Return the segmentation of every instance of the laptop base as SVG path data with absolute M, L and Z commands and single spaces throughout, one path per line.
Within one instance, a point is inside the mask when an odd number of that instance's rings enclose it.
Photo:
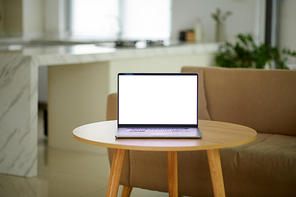
M 140 128 L 139 127 L 140 131 L 132 131 L 130 130 L 135 128 L 118 128 L 117 132 L 115 136 L 118 139 L 132 139 L 130 138 L 137 139 L 198 139 L 202 138 L 202 135 L 199 129 L 200 128 L 187 128 L 185 132 L 175 131 L 176 132 L 172 131 L 167 132 L 168 128 L 156 128 L 161 130 L 163 131 L 151 132 L 151 128 Z M 181 128 L 172 128 L 178 130 Z

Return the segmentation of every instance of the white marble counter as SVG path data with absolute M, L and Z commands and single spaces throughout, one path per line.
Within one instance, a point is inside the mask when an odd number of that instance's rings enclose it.
M 127 59 L 148 58 L 168 56 L 182 55 L 186 55 L 202 53 L 215 52 L 218 46 L 217 43 L 210 43 L 206 44 L 178 44 L 165 47 L 164 46 L 143 48 L 144 49 L 130 48 L 122 48 L 118 49 L 98 46 L 94 44 L 90 44 L 67 46 L 53 46 L 35 47 L 31 47 L 25 48 L 19 51 L 20 54 L 26 56 L 31 56 L 35 60 L 38 65 L 56 65 L 78 63 L 82 63 L 97 62 Z
M 38 110 L 37 106 L 38 98 L 37 87 L 38 81 L 38 66 L 46 66 L 74 64 L 79 64 L 97 62 L 105 62 L 132 59 L 178 56 L 179 55 L 191 55 L 205 53 L 213 53 L 217 51 L 218 45 L 214 43 L 212 44 L 189 44 L 164 47 L 154 47 L 143 49 L 120 49 L 100 47 L 92 45 L 58 46 L 36 47 L 28 47 L 18 51 L 16 46 L 12 51 L 0 51 L 0 145 L 0 173 L 29 177 L 37 176 L 37 114 Z

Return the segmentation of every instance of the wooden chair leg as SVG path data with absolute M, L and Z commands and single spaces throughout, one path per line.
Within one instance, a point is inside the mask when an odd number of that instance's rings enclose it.
M 127 186 L 123 186 L 122 193 L 121 197 L 130 197 L 131 191 L 132 191 L 132 187 Z

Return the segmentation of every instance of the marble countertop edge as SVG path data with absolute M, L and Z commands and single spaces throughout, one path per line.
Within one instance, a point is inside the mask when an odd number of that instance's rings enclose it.
M 205 53 L 213 53 L 217 52 L 219 46 L 218 43 L 203 43 L 199 44 L 198 43 L 194 44 L 188 44 L 176 45 L 164 47 L 152 47 L 140 49 L 133 48 L 131 49 L 118 49 L 114 48 L 100 47 L 93 45 L 79 45 L 63 47 L 64 46 L 52 47 L 32 48 L 23 50 L 19 52 L 11 53 L 7 52 L 0 52 L 1 58 L 24 57 L 32 57 L 38 66 L 57 65 L 83 63 L 100 62 L 121 60 L 160 57 L 182 55 L 191 55 Z

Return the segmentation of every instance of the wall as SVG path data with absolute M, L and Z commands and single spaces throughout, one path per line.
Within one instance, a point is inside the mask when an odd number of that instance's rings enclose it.
M 282 50 L 285 46 L 286 47 L 292 50 L 296 50 L 296 21 L 295 23 L 296 15 L 296 1 L 294 0 L 282 0 L 280 1 L 279 2 L 279 8 L 278 12 L 279 16 L 278 27 L 278 44 Z M 296 69 L 296 58 L 290 58 L 289 56 L 288 63 L 290 64 L 294 64 L 293 70 L 294 69 Z
M 23 25 L 22 20 L 22 0 L 2 0 L 0 6 L 1 4 L 2 21 L 1 20 L 2 26 L 1 24 L 2 30 L 1 32 L 0 30 L 0 36 L 21 36 L 22 34 L 23 28 L 22 30 Z
M 0 0 L 0 16 L 1 14 L 0 23 L 0 35 L 1 37 L 1 33 L 5 30 L 3 30 L 3 9 L 4 11 L 3 4 L 3 0 Z
M 205 41 L 210 42 L 214 41 L 215 29 L 215 23 L 210 14 L 215 12 L 216 8 L 220 8 L 224 12 L 228 10 L 232 11 L 233 15 L 228 18 L 226 23 L 227 29 L 227 37 L 231 38 L 239 32 L 258 32 L 255 26 L 260 27 L 264 27 L 262 19 L 262 14 L 264 17 L 264 8 L 257 11 L 258 5 L 260 6 L 264 0 L 255 0 L 251 1 L 245 0 L 210 0 L 172 0 L 172 40 L 177 40 L 178 38 L 179 31 L 183 29 L 191 29 L 193 28 L 196 17 L 200 17 L 202 21 L 203 25 Z M 65 15 L 64 11 L 65 5 L 65 0 L 0 0 L 0 12 L 2 8 L 3 21 L 0 24 L 0 33 L 3 28 L 7 34 L 12 35 L 20 34 L 24 33 L 26 36 L 30 34 L 33 36 L 43 33 L 50 35 L 59 36 L 64 34 L 65 26 L 64 21 Z M 256 19 L 260 19 L 260 24 L 256 24 Z
M 44 4 L 43 0 L 23 0 L 22 12 L 23 12 L 22 20 L 23 26 L 23 37 L 27 38 L 41 36 L 43 32 L 44 16 L 43 17 L 44 9 Z
M 0 21 L 0 37 L 22 37 L 27 38 L 34 37 L 42 35 L 43 31 L 44 17 L 43 18 L 44 9 L 44 5 L 43 0 L 0 0 L 0 10 L 2 17 L 2 21 Z
M 227 11 L 232 11 L 233 14 L 227 18 L 226 23 L 226 35 L 227 39 L 233 39 L 233 37 L 239 33 L 255 33 L 259 36 L 264 35 L 260 32 L 264 31 L 264 29 L 259 27 L 264 27 L 264 23 L 262 24 L 265 12 L 264 11 L 264 1 L 260 0 L 253 1 L 241 0 L 209 0 L 172 0 L 172 40 L 178 40 L 179 30 L 189 29 L 193 28 L 197 17 L 201 18 L 203 29 L 203 36 L 205 42 L 213 42 L 215 37 L 215 21 L 212 19 L 211 14 L 216 12 L 216 8 L 220 8 L 223 13 Z
M 38 102 L 41 103 L 47 103 L 47 82 L 48 78 L 47 75 L 48 71 L 48 67 L 46 66 L 40 66 L 38 70 Z
M 65 32 L 65 0 L 44 0 L 45 2 L 45 10 L 43 14 L 45 18 L 44 25 L 44 32 L 46 35 L 53 36 L 62 36 Z
M 109 93 L 108 89 L 109 77 L 109 62 L 95 62 L 97 63 L 78 64 L 50 66 L 48 68 L 48 124 L 48 131 L 49 135 L 48 142 L 48 146 L 52 148 L 66 149 L 70 150 L 91 152 L 96 153 L 106 153 L 106 149 L 102 149 L 96 146 L 90 146 L 84 143 L 79 142 L 73 138 L 72 132 L 76 127 L 93 122 L 101 121 L 106 119 L 106 101 Z

